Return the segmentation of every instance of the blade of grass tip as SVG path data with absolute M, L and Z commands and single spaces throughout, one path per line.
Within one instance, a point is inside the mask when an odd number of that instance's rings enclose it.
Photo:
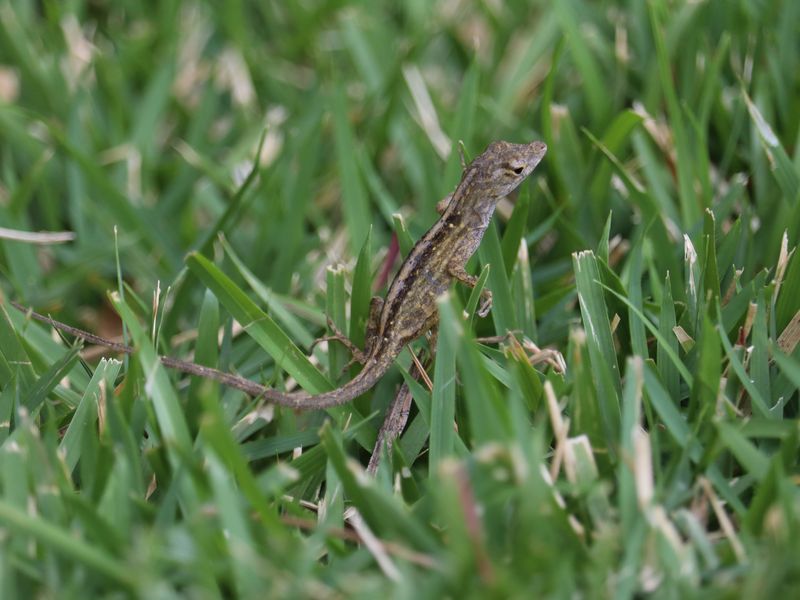
M 83 435 L 94 433 L 92 429 L 97 419 L 98 413 L 98 405 L 101 393 L 111 393 L 113 385 L 122 363 L 117 360 L 103 358 L 97 366 L 77 408 L 71 418 L 66 432 L 59 445 L 59 451 L 63 453 L 65 463 L 70 474 L 74 469 L 81 454 Z M 106 385 L 105 391 L 101 392 L 101 385 Z
M 326 297 L 326 313 L 339 331 L 347 331 L 346 322 L 345 277 L 345 268 L 341 265 L 327 266 L 326 273 L 327 284 Z M 328 344 L 328 359 L 330 378 L 336 378 L 343 376 L 343 368 L 348 360 L 348 350 L 340 342 L 334 341 Z
M 508 277 L 505 270 L 499 236 L 496 224 L 492 222 L 486 231 L 483 241 L 479 247 L 478 254 L 482 264 L 492 264 L 496 267 L 490 270 L 488 280 L 489 288 L 492 292 L 493 300 L 491 314 L 497 333 L 502 334 L 517 329 L 516 316 Z
M 192 252 L 187 258 L 188 268 L 212 291 L 222 304 L 243 327 L 252 338 L 275 360 L 276 364 L 287 371 L 309 393 L 319 393 L 331 389 L 331 385 L 323 375 L 311 364 L 307 358 L 269 316 L 265 313 L 229 278 L 215 265 L 203 256 Z
M 608 264 L 609 260 L 609 243 L 612 220 L 612 211 L 609 211 L 597 249 L 597 256 L 601 262 Z
M 366 238 L 370 225 L 369 219 L 371 214 L 368 198 L 362 182 L 355 158 L 356 152 L 356 144 L 347 113 L 345 92 L 341 85 L 337 85 L 331 97 L 333 115 L 334 135 L 334 143 L 341 187 L 341 197 L 352 255 L 356 256 L 359 251 L 358 244 Z
M 600 285 L 600 275 L 596 258 L 590 250 L 572 254 L 576 286 L 582 318 L 587 335 L 587 341 L 595 384 L 598 394 L 601 421 L 609 448 L 615 445 L 618 438 L 617 430 L 619 425 L 621 387 L 619 370 L 605 301 Z
M 371 272 L 372 258 L 371 248 L 372 240 L 372 227 L 370 227 L 360 250 L 354 271 L 350 304 L 350 319 L 349 336 L 351 341 L 359 348 L 364 348 L 365 334 L 368 322 L 370 307 L 372 284 L 372 276 Z
M 432 480 L 436 477 L 437 469 L 442 460 L 453 453 L 454 443 L 455 397 L 456 375 L 455 370 L 457 345 L 461 339 L 462 323 L 455 316 L 455 312 L 443 305 L 450 303 L 450 294 L 445 294 L 437 300 L 440 313 L 439 331 L 434 372 L 434 385 L 431 395 L 431 416 L 429 473 Z

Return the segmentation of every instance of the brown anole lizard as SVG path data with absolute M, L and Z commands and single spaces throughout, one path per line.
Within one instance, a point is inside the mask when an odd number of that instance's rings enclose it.
M 159 357 L 164 365 L 191 374 L 212 379 L 283 406 L 298 409 L 321 409 L 346 403 L 371 389 L 387 371 L 405 346 L 436 327 L 438 320 L 436 300 L 456 280 L 474 288 L 478 278 L 467 273 L 464 266 L 476 250 L 487 228 L 498 201 L 518 187 L 536 167 L 546 153 L 546 144 L 536 141 L 526 145 L 498 141 L 492 143 L 464 169 L 461 180 L 455 191 L 441 203 L 441 217 L 414 246 L 402 264 L 384 299 L 377 297 L 372 299 L 366 335 L 366 348 L 362 354 L 355 348 L 356 358 L 365 365 L 359 374 L 337 389 L 314 395 L 304 392 L 284 393 L 229 373 L 168 357 Z M 78 329 L 73 328 L 12 302 L 14 306 L 38 319 L 91 342 L 108 346 L 120 352 L 131 353 L 134 348 L 112 342 Z M 484 317 L 491 307 L 491 292 L 483 290 L 484 301 L 478 313 Z
M 366 392 L 375 385 L 391 366 L 404 347 L 436 326 L 438 319 L 436 300 L 456 280 L 474 288 L 478 278 L 467 273 L 464 266 L 476 250 L 487 228 L 498 201 L 516 189 L 536 167 L 546 153 L 546 144 L 536 141 L 526 145 L 498 141 L 492 143 L 465 168 L 460 183 L 448 199 L 439 220 L 417 242 L 403 262 L 384 299 L 375 296 L 371 301 L 364 354 L 358 357 L 364 366 L 360 373 L 339 388 L 316 395 L 304 393 L 284 393 L 268 388 L 262 388 L 261 396 L 277 404 L 297 409 L 321 409 L 345 403 Z M 484 299 L 479 314 L 485 317 L 491 305 L 491 292 L 484 290 Z

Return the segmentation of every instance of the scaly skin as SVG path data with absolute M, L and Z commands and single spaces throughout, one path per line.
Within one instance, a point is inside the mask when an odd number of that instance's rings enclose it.
M 436 298 L 447 290 L 455 279 L 473 288 L 478 279 L 466 273 L 465 265 L 476 250 L 487 228 L 498 201 L 518 187 L 536 167 L 546 153 L 546 144 L 537 141 L 527 144 L 515 144 L 499 141 L 493 143 L 466 168 L 441 217 L 413 247 L 390 286 L 385 299 L 373 298 L 362 371 L 352 380 L 335 390 L 315 395 L 302 392 L 288 394 L 253 384 L 264 398 L 277 404 L 297 409 L 321 409 L 345 403 L 366 392 L 380 380 L 406 345 L 436 327 L 438 319 Z M 491 304 L 491 294 L 484 289 L 484 302 L 480 313 L 485 316 Z

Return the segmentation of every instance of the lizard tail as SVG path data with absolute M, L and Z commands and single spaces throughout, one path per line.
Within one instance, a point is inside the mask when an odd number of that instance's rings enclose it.
M 258 395 L 278 405 L 301 410 L 322 409 L 343 404 L 361 395 L 373 387 L 389 369 L 393 362 L 393 357 L 385 359 L 375 363 L 368 363 L 357 376 L 337 389 L 313 395 L 305 392 L 289 393 L 283 393 L 273 389 L 261 386 Z

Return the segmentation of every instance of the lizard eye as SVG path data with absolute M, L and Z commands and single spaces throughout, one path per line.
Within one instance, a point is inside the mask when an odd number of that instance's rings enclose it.
M 509 163 L 505 163 L 503 166 L 506 170 L 511 172 L 517 176 L 521 175 L 524 170 L 524 165 L 513 165 Z

